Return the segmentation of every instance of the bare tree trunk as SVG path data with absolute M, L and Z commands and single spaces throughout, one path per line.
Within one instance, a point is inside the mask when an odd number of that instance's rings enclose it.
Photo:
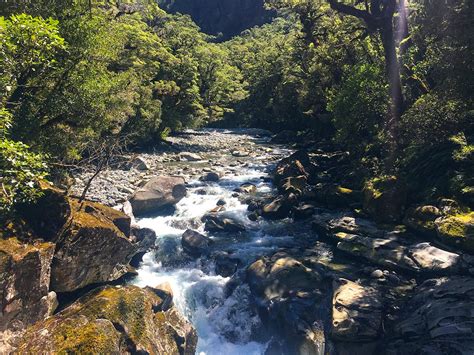
M 398 149 L 399 141 L 399 125 L 403 109 L 403 96 L 400 71 L 400 64 L 398 59 L 392 23 L 391 24 L 391 19 L 380 29 L 386 65 L 386 74 L 389 85 L 389 92 L 390 98 L 385 129 L 389 139 L 390 148 L 389 148 L 388 165 L 393 165 Z

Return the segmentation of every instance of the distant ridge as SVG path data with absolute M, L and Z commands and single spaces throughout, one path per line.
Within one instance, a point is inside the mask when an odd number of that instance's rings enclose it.
M 220 40 L 225 40 L 239 34 L 246 29 L 269 22 L 272 18 L 274 13 L 265 9 L 264 4 L 264 0 L 158 0 L 158 2 L 163 9 L 171 13 L 178 13 L 189 14 L 192 18 L 201 28 L 203 32 L 217 36 Z

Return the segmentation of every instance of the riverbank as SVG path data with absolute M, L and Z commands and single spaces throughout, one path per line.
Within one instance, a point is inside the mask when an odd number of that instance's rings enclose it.
M 108 229 L 115 232 L 108 245 L 101 244 L 105 229 L 93 245 L 85 244 L 90 238 L 80 238 L 74 243 L 58 239 L 48 240 L 56 244 L 52 267 L 56 282 L 51 290 L 60 292 L 61 311 L 30 329 L 27 341 L 20 341 L 20 346 L 57 346 L 40 337 L 44 328 L 56 335 L 83 314 L 84 304 L 110 291 L 97 289 L 84 297 L 85 284 L 93 288 L 115 279 L 121 297 L 138 294 L 165 318 L 174 319 L 172 337 L 182 337 L 187 351 L 205 354 L 408 354 L 423 352 L 448 353 L 473 350 L 472 332 L 474 299 L 474 257 L 470 251 L 469 212 L 453 200 L 441 199 L 431 205 L 405 206 L 402 188 L 392 179 L 372 182 L 363 191 L 356 188 L 348 168 L 347 152 L 325 149 L 297 150 L 298 144 L 276 144 L 268 132 L 257 130 L 204 130 L 184 132 L 168 139 L 169 144 L 154 151 L 126 157 L 126 164 L 102 172 L 92 184 L 88 197 L 115 208 L 90 204 L 80 211 L 93 221 L 100 216 L 107 216 Z M 132 344 L 155 353 L 153 329 L 161 325 L 145 320 L 148 335 L 132 339 Z M 76 175 L 75 193 L 79 195 L 89 174 Z M 108 325 L 100 324 L 100 331 L 130 337 L 130 331 L 109 332 Z M 182 343 L 167 341 L 158 344 L 183 351 Z M 102 316 L 85 312 L 91 321 L 95 322 Z M 119 323 L 130 327 L 126 311 Z M 116 313 L 103 315 L 113 323 Z M 106 301 L 114 308 L 115 297 Z M 142 293 L 134 285 L 148 290 Z M 123 254 L 123 245 L 130 249 Z M 53 306 L 46 316 L 55 311 Z

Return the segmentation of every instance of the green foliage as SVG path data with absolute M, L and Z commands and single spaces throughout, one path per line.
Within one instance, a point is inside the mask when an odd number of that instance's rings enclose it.
M 363 148 L 370 143 L 375 141 L 382 127 L 386 110 L 387 94 L 386 85 L 383 79 L 383 75 L 380 68 L 374 65 L 362 64 L 352 68 L 352 70 L 339 87 L 330 91 L 328 106 L 328 110 L 332 112 L 334 116 L 334 123 L 337 130 L 336 140 L 346 146 L 350 147 Z
M 2 173 L 0 176 L 0 217 L 4 217 L 16 204 L 20 203 L 33 201 L 41 195 L 40 191 L 37 187 L 38 182 L 46 177 L 47 173 L 47 168 L 42 155 L 31 152 L 28 146 L 20 142 L 15 142 L 8 138 L 8 129 L 10 125 L 11 115 L 3 108 L 0 112 L 0 170 Z

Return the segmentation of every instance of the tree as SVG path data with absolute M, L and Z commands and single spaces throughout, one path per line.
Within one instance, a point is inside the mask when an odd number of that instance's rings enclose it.
M 397 52 L 397 47 L 408 35 L 406 26 L 407 22 L 405 4 L 405 0 L 372 0 L 363 2 L 363 5 L 357 6 L 363 1 L 356 1 L 356 5 L 352 6 L 336 0 L 328 0 L 331 8 L 340 13 L 356 17 L 364 22 L 369 32 L 379 31 L 384 51 L 387 80 L 389 84 L 390 105 L 387 115 L 387 122 L 386 133 L 388 134 L 391 150 L 389 160 L 389 165 L 393 164 L 394 155 L 398 145 L 398 127 L 403 110 L 404 99 L 402 89 L 399 58 Z M 399 19 L 396 25 L 394 22 L 394 15 L 398 13 Z M 398 24 L 398 28 L 393 27 Z
M 36 154 L 32 152 L 27 145 L 21 142 L 16 142 L 10 139 L 9 134 L 9 130 L 11 126 L 11 115 L 6 109 L 0 109 L 0 169 L 1 173 L 0 178 L 0 220 L 7 216 L 15 205 L 26 202 L 32 202 L 42 194 L 38 188 L 38 183 L 47 176 L 47 166 L 44 162 L 44 157 L 40 154 Z

